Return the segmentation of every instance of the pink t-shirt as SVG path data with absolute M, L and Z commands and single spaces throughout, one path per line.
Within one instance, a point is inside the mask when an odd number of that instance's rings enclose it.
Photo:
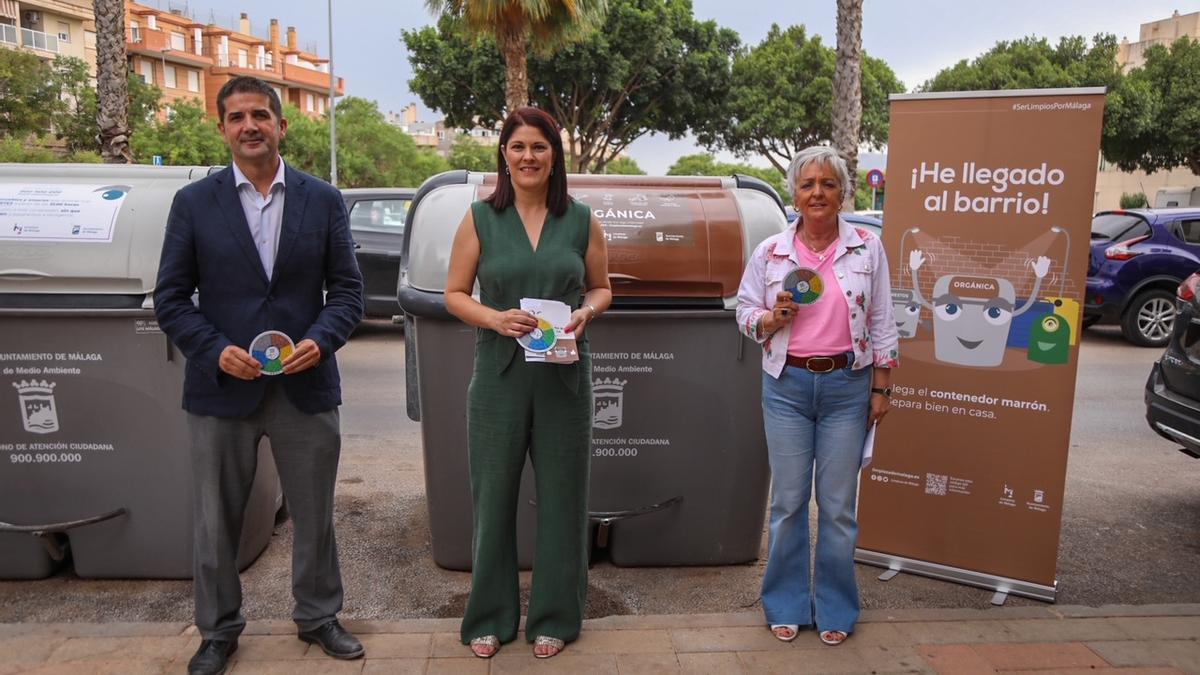
M 829 356 L 850 352 L 853 346 L 850 330 L 849 307 L 843 296 L 844 292 L 834 273 L 833 264 L 839 241 L 835 239 L 826 250 L 815 254 L 805 245 L 797 234 L 793 244 L 801 265 L 797 272 L 800 292 L 799 309 L 793 321 L 789 338 L 787 354 L 798 357 Z

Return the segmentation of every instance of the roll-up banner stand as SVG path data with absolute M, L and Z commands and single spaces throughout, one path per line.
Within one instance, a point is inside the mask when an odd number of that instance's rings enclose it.
M 901 95 L 892 97 L 883 239 L 890 264 L 894 312 L 900 335 L 901 366 L 895 371 L 892 410 L 878 429 L 871 463 L 862 471 L 857 561 L 998 591 L 997 603 L 1008 593 L 1053 601 L 1056 593 L 1056 565 L 1072 415 L 1104 95 L 1103 87 Z

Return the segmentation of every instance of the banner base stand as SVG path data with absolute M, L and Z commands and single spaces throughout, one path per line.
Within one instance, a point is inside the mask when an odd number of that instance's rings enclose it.
M 1016 595 L 1049 602 L 1055 602 L 1057 586 L 1048 586 L 959 568 L 862 549 L 856 547 L 855 558 L 857 562 L 888 569 L 879 579 L 883 581 L 890 579 L 900 572 L 905 572 L 932 578 L 995 591 L 991 603 L 1003 605 L 1008 595 Z

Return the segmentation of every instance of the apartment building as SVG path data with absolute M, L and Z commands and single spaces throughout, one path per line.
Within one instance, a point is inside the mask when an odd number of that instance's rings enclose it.
M 1159 189 L 1167 187 L 1183 187 L 1200 185 L 1200 179 L 1185 167 L 1159 171 L 1149 174 L 1143 171 L 1124 172 L 1101 159 L 1097 176 L 1094 204 L 1094 211 L 1118 208 L 1122 194 L 1143 193 L 1152 204 Z M 1144 64 L 1146 51 L 1152 46 L 1157 45 L 1167 47 L 1181 37 L 1187 36 L 1194 40 L 1200 40 L 1200 11 L 1182 15 L 1176 10 L 1171 17 L 1141 24 L 1137 41 L 1133 43 L 1124 38 L 1119 45 L 1117 60 L 1127 72 Z
M 418 121 L 417 103 L 409 103 L 399 114 L 389 111 L 385 116 L 386 121 L 409 135 L 418 147 L 433 150 L 444 157 L 448 155 L 459 134 L 465 134 L 478 144 L 495 147 L 499 143 L 500 123 L 493 128 L 477 126 L 471 129 L 461 129 L 447 128 L 443 119 L 433 123 Z
M 1138 41 L 1132 43 L 1123 38 L 1118 48 L 1117 62 L 1127 71 L 1140 66 L 1145 62 L 1145 51 L 1156 44 L 1167 47 L 1181 37 L 1187 36 L 1194 40 L 1200 40 L 1200 11 L 1182 15 L 1176 10 L 1171 17 L 1141 24 Z
M 266 36 L 253 35 L 249 16 L 243 12 L 235 28 L 197 22 L 179 10 L 165 10 L 126 1 L 127 50 L 132 72 L 162 89 L 165 107 L 178 100 L 197 99 L 202 102 L 208 115 L 216 117 L 216 94 L 225 82 L 240 75 L 250 75 L 264 80 L 274 87 L 283 102 L 295 105 L 303 113 L 314 117 L 324 115 L 329 106 L 329 61 L 299 48 L 296 29 L 288 27 L 282 41 L 278 19 L 271 19 Z M 336 80 L 336 95 L 344 95 L 344 77 Z
M 95 75 L 95 50 L 96 44 L 94 14 L 91 0 L 0 0 L 0 47 L 24 50 L 49 60 L 59 56 L 68 56 L 78 58 L 88 63 L 90 74 Z

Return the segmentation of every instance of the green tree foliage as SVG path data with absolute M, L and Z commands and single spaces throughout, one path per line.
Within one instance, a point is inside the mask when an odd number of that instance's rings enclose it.
M 1150 206 L 1144 193 L 1139 192 L 1137 193 L 1122 193 L 1119 202 L 1119 208 L 1126 209 L 1140 208 Z
M 87 64 L 76 57 L 58 57 L 48 62 L 22 51 L 2 49 L 0 53 L 0 136 L 24 140 L 35 138 L 23 154 L 5 153 L 10 157 L 25 157 L 14 161 L 49 161 L 44 158 L 51 155 L 58 161 L 90 162 L 100 149 L 96 91 L 90 83 Z M 131 125 L 136 131 L 151 122 L 158 108 L 159 90 L 131 75 L 128 108 L 131 112 Z M 63 142 L 62 147 L 51 147 L 50 134 Z M 61 153 L 64 148 L 67 152 L 65 158 Z
M 202 103 L 196 99 L 174 103 L 166 120 L 155 122 L 139 130 L 132 138 L 132 150 L 141 163 L 151 163 L 154 156 L 161 156 L 165 165 L 220 165 L 228 162 L 229 154 L 214 120 L 207 118 Z
M 338 123 L 337 130 L 339 187 L 415 187 L 432 175 L 450 169 L 445 159 L 430 151 L 418 149 L 412 138 L 393 125 L 388 124 L 374 102 L 355 97 L 347 97 L 338 103 Z M 316 119 L 303 115 L 296 107 L 286 106 L 283 113 L 289 122 L 287 133 L 281 145 L 281 154 L 294 166 L 326 180 L 330 178 L 328 117 Z
M 679 139 L 692 128 L 722 114 L 721 104 L 731 84 L 730 61 L 740 41 L 734 32 L 694 18 L 690 0 L 611 0 L 604 24 L 581 41 L 568 45 L 550 58 L 533 54 L 529 60 L 530 100 L 553 115 L 567 134 L 567 146 L 576 148 L 569 166 L 576 172 L 603 171 L 604 165 L 634 140 L 651 131 Z M 416 76 L 408 83 L 429 107 L 445 112 L 448 126 L 468 128 L 477 123 L 487 126 L 503 118 L 503 63 L 491 38 L 467 39 L 450 19 L 443 17 L 438 26 L 402 32 Z
M 856 189 L 853 198 L 853 210 L 870 210 L 874 208 L 871 197 L 871 188 L 867 185 L 866 178 L 867 171 L 863 170 L 856 170 L 857 177 L 856 184 Z
M 773 24 L 765 39 L 755 47 L 740 50 L 733 59 L 731 85 L 723 114 L 711 116 L 695 130 L 701 144 L 713 149 L 726 149 L 740 156 L 761 155 L 782 173 L 796 152 L 808 146 L 828 143 L 832 140 L 833 84 L 835 65 L 834 50 L 822 44 L 820 36 L 808 36 L 804 26 L 793 26 L 785 30 Z M 861 141 L 872 147 L 881 147 L 887 140 L 888 94 L 904 91 L 903 85 L 886 63 L 863 53 L 861 78 L 862 102 Z
M 7 163 L 49 163 L 61 161 L 60 157 L 40 142 L 27 147 L 22 141 L 15 138 L 0 138 L 0 162 Z
M 450 168 L 479 172 L 494 172 L 497 167 L 497 156 L 498 148 L 494 145 L 486 145 L 475 142 L 472 138 L 465 134 L 459 134 L 450 149 L 447 159 Z
M 1054 47 L 1046 39 L 1030 36 L 1018 40 L 998 42 L 993 48 L 971 61 L 963 60 L 951 67 L 942 70 L 921 86 L 919 90 L 929 92 L 1022 89 L 1092 86 L 1114 87 L 1121 79 L 1120 67 L 1116 64 L 1117 40 L 1112 34 L 1098 34 L 1090 46 L 1083 36 L 1062 37 Z
M 468 36 L 490 36 L 504 60 L 506 85 L 506 108 L 510 111 L 529 102 L 527 53 L 530 48 L 541 55 L 549 55 L 562 46 L 585 36 L 602 21 L 608 0 L 426 0 L 426 7 L 435 14 L 459 19 Z
M 69 112 L 68 104 L 59 93 L 74 90 L 87 81 L 86 64 L 78 59 L 60 58 L 51 63 L 27 52 L 11 49 L 0 49 L 0 137 L 23 139 L 28 136 L 45 134 Z M 83 73 L 82 79 L 75 76 L 81 66 Z
M 1157 44 L 1146 51 L 1146 61 L 1142 68 L 1132 70 L 1108 96 L 1102 140 L 1104 157 L 1126 171 L 1139 169 L 1149 172 L 1187 165 L 1194 174 L 1200 175 L 1200 43 L 1184 36 L 1167 48 Z
M 67 149 L 72 153 L 87 152 L 100 152 L 100 129 L 98 119 L 97 94 L 95 89 L 87 85 L 87 74 L 85 65 L 82 73 L 84 86 L 78 87 L 71 95 L 76 102 L 73 110 L 62 118 L 57 127 L 61 138 L 65 141 Z M 135 134 L 154 124 L 157 114 L 160 109 L 161 91 L 158 87 L 145 83 L 138 75 L 130 74 L 127 89 L 129 100 L 127 106 L 127 123 L 131 133 Z
M 667 175 L 678 176 L 730 176 L 736 174 L 742 174 L 751 176 L 761 179 L 773 188 L 786 203 L 789 199 L 789 192 L 785 187 L 785 177 L 781 172 L 771 168 L 756 167 L 742 163 L 731 163 L 719 162 L 709 153 L 697 153 L 680 157 L 667 171 Z
M 449 15 L 439 17 L 436 27 L 426 26 L 419 29 L 401 31 L 402 39 L 409 53 L 409 60 L 413 67 L 414 76 L 408 83 L 411 90 L 428 105 L 444 112 L 448 126 L 470 128 L 476 123 L 489 127 L 504 119 L 505 93 L 505 64 L 492 39 L 467 37 L 461 28 L 461 22 Z
M 606 163 L 602 173 L 616 175 L 644 175 L 647 173 L 637 165 L 636 161 L 628 157 L 620 157 Z

